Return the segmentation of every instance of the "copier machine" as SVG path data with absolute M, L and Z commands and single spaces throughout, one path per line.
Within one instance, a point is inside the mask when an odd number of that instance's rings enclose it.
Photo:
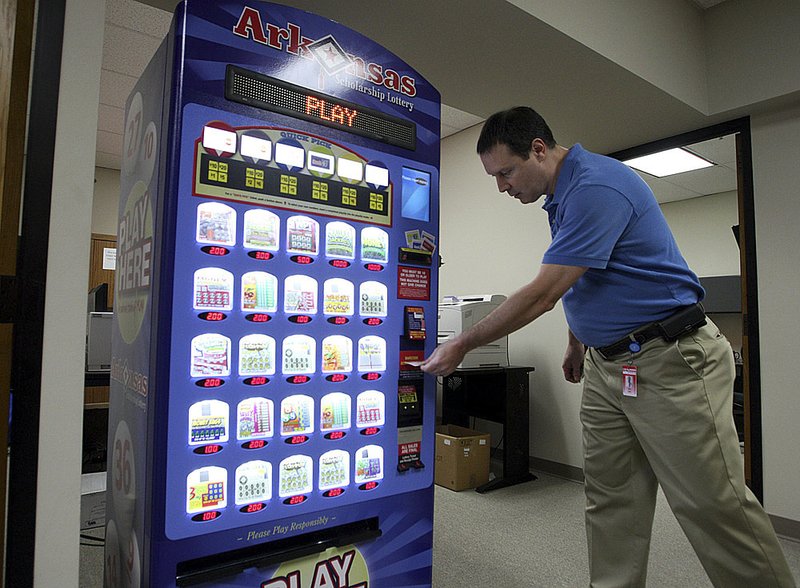
M 489 295 L 444 296 L 438 307 L 438 324 L 437 343 L 441 344 L 473 326 L 506 300 L 506 296 L 497 294 Z M 458 368 L 504 367 L 509 365 L 508 358 L 508 336 L 502 338 L 467 353 Z

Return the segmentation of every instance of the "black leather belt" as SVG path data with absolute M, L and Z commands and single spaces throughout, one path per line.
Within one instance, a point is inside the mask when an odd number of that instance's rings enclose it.
M 695 331 L 706 323 L 705 313 L 701 304 L 697 303 L 680 309 L 663 320 L 651 323 L 633 332 L 627 336 L 607 346 L 595 348 L 603 358 L 607 360 L 626 352 L 637 353 L 645 342 L 658 338 L 670 341 L 675 340 L 684 335 Z

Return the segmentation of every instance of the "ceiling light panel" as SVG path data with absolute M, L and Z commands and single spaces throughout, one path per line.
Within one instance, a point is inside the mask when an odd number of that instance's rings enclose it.
M 622 162 L 633 168 L 656 177 L 663 177 L 709 167 L 715 165 L 713 162 L 698 156 L 682 148 L 675 148 L 641 157 L 635 158 Z

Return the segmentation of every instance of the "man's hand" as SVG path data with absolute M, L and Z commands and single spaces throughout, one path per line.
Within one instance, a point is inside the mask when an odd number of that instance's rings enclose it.
M 446 376 L 453 372 L 462 361 L 466 353 L 456 340 L 451 340 L 438 346 L 429 357 L 424 360 L 420 366 L 421 371 L 437 376 Z
M 577 385 L 583 377 L 583 359 L 586 353 L 583 343 L 576 343 L 570 342 L 567 346 L 567 350 L 564 354 L 564 361 L 561 365 L 561 369 L 564 370 L 564 379 Z

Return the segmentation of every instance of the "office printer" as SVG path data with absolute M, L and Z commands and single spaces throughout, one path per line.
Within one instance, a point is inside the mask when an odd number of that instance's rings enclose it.
M 109 372 L 111 367 L 111 349 L 113 312 L 89 312 L 87 318 L 86 357 L 86 366 L 85 368 L 87 372 Z
M 437 342 L 440 344 L 468 329 L 487 315 L 505 300 L 507 296 L 495 294 L 492 295 L 445 296 L 439 305 L 438 312 L 438 327 Z M 470 368 L 508 366 L 508 337 L 506 336 L 469 352 L 458 367 L 463 368 Z

